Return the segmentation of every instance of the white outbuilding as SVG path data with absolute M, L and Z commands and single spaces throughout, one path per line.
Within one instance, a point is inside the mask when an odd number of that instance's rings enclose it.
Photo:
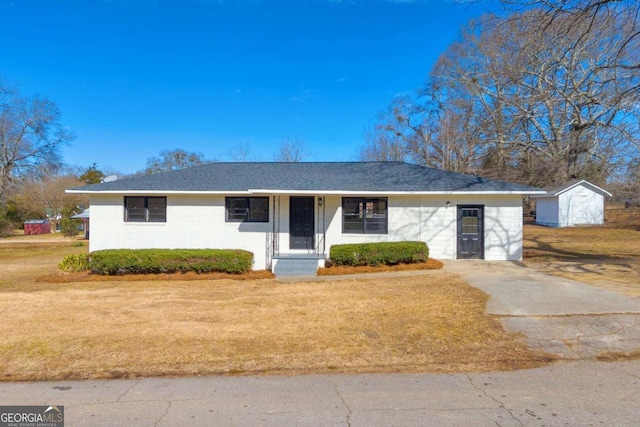
M 604 223 L 604 205 L 605 197 L 612 197 L 611 193 L 585 180 L 580 180 L 550 191 L 542 195 L 531 195 L 536 201 L 536 224 L 554 227 L 563 227 L 579 225 L 600 225 Z

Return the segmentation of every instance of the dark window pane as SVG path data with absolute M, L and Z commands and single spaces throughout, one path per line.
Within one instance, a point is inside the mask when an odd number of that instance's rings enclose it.
M 360 233 L 383 234 L 387 233 L 387 198 L 343 198 L 343 233 Z
M 367 219 L 366 224 L 366 228 L 365 232 L 367 233 L 382 234 L 386 233 L 386 218 L 370 218 L 372 219 Z
M 360 221 L 348 221 L 346 218 L 343 225 L 343 229 L 344 233 L 363 233 L 363 223 L 360 219 Z
M 125 197 L 125 221 L 130 222 L 146 222 L 145 207 L 145 197 Z
M 248 198 L 233 198 L 229 197 L 231 198 L 227 198 L 227 222 L 242 222 L 247 218 L 248 214 Z
M 166 197 L 150 197 L 147 199 L 148 221 L 151 222 L 166 222 Z
M 226 200 L 226 222 L 269 222 L 269 197 L 228 197 Z
M 465 217 L 478 217 L 479 209 L 475 208 L 468 208 L 462 210 L 462 216 Z
M 254 197 L 249 199 L 249 217 L 248 221 L 253 222 L 269 222 L 269 201 L 268 197 Z
M 350 198 L 345 198 L 343 201 L 343 213 L 351 217 L 358 218 L 362 218 L 363 213 L 362 206 L 363 208 L 363 203 L 362 199 Z
M 478 221 L 477 217 L 463 217 L 462 220 L 462 233 L 467 234 L 477 234 L 478 232 Z
M 364 233 L 363 199 L 359 198 L 343 198 L 343 233 Z
M 463 234 L 477 234 L 479 231 L 479 219 L 478 217 L 479 213 L 479 209 L 475 208 L 469 208 L 465 209 L 462 209 L 462 230 L 461 230 Z
M 367 202 L 367 218 L 371 217 L 376 218 L 381 218 L 386 217 L 387 211 L 387 203 L 386 199 L 375 199 Z
M 365 233 L 379 234 L 383 234 L 387 232 L 387 199 L 368 199 L 366 202 L 366 212 Z

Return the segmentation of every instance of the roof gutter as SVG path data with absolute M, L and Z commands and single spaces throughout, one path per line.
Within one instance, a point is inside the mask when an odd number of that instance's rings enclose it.
M 313 195 L 317 194 L 332 195 L 420 195 L 506 195 L 524 195 L 543 194 L 546 192 L 533 190 L 527 191 L 458 191 L 454 190 L 448 191 L 363 191 L 341 190 L 279 190 L 257 189 L 249 189 L 250 194 L 279 194 L 284 195 L 288 194 L 299 195 Z

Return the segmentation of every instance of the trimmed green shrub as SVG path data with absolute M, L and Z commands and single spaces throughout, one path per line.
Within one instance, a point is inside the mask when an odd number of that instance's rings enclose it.
M 330 251 L 330 259 L 335 265 L 348 266 L 369 266 L 405 264 L 426 262 L 428 257 L 429 250 L 425 242 L 409 241 L 402 242 L 388 242 L 332 245 Z
M 59 268 L 67 272 L 82 272 L 90 270 L 89 261 L 89 256 L 86 254 L 76 254 L 74 255 L 70 255 L 65 257 L 59 265 Z
M 90 253 L 90 268 L 93 273 L 104 275 L 140 274 L 150 274 L 184 272 L 195 272 L 200 273 L 221 272 L 235 274 L 240 274 L 251 270 L 253 263 L 253 253 L 242 250 L 212 249 L 140 249 L 136 250 L 122 249 L 120 250 L 103 250 Z

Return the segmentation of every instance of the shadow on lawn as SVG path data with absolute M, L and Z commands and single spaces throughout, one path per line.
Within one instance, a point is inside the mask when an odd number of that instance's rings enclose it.
M 538 259 L 547 261 L 551 260 L 562 261 L 570 261 L 579 262 L 583 260 L 594 261 L 618 263 L 626 261 L 633 261 L 633 257 L 588 253 L 577 251 L 572 251 L 555 247 L 552 243 L 544 242 L 540 238 L 528 237 L 523 240 L 526 242 L 532 242 L 537 246 L 524 248 L 524 257 L 525 261 Z
M 592 280 L 599 280 L 634 283 L 639 281 L 640 266 L 637 258 L 633 257 L 587 253 L 556 248 L 552 243 L 543 242 L 536 238 L 527 238 L 526 241 L 535 243 L 536 247 L 530 247 L 524 250 L 524 260 L 528 265 L 544 272 L 577 280 L 586 280 L 590 275 Z

